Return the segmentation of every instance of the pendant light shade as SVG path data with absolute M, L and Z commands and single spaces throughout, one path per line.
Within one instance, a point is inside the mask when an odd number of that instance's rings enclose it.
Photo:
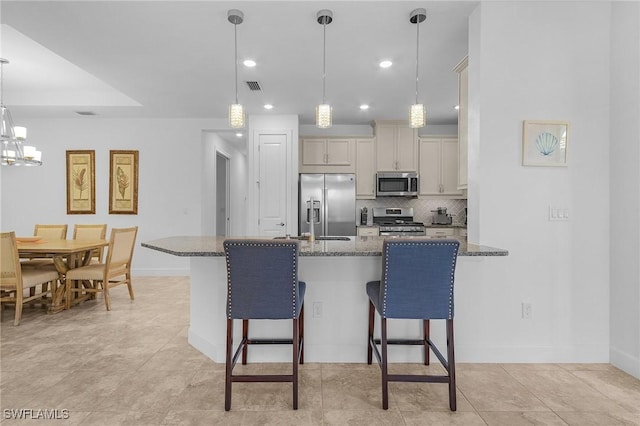
M 316 126 L 319 128 L 330 128 L 332 125 L 332 107 L 327 103 L 325 98 L 326 86 L 325 82 L 326 78 L 326 26 L 332 22 L 333 18 L 333 14 L 331 10 L 324 9 L 319 11 L 317 14 L 317 22 L 323 26 L 323 74 L 322 72 L 323 89 L 322 104 L 317 105 L 316 110 Z
M 420 8 L 412 11 L 410 15 L 410 21 L 412 24 L 416 24 L 417 31 L 416 42 L 416 70 L 415 81 L 416 85 L 415 94 L 415 104 L 411 105 L 409 117 L 410 125 L 413 128 L 420 128 L 425 126 L 426 122 L 426 112 L 424 104 L 419 103 L 418 99 L 419 97 L 419 89 L 418 85 L 419 81 L 419 31 L 420 23 L 426 19 L 426 9 Z
M 228 21 L 234 25 L 234 46 L 235 58 L 234 62 L 235 76 L 235 103 L 230 105 L 229 110 L 229 125 L 233 128 L 244 128 L 245 124 L 245 115 L 243 106 L 238 101 L 238 89 L 237 76 L 238 72 L 237 70 L 238 66 L 237 53 L 237 26 L 243 22 L 244 16 L 242 12 L 235 9 L 228 10 Z

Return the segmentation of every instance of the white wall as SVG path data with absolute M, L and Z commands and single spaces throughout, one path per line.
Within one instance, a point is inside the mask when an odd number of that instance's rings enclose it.
M 229 228 L 231 236 L 246 236 L 246 217 L 247 163 L 246 155 L 240 152 L 238 147 L 227 142 L 214 132 L 208 131 L 203 134 L 203 152 L 202 159 L 203 163 L 202 186 L 202 220 L 201 235 L 216 235 L 215 229 L 216 219 L 216 175 L 217 171 L 216 156 L 217 151 L 229 158 L 230 176 L 230 210 L 229 215 L 230 221 Z
M 511 254 L 498 262 L 486 262 L 478 275 L 474 301 L 485 306 L 485 315 L 477 319 L 477 336 L 468 342 L 489 360 L 572 362 L 607 362 L 609 357 L 609 74 L 610 4 L 597 2 L 488 2 L 482 2 L 471 17 L 469 34 L 470 150 L 468 221 L 471 239 L 487 245 L 507 248 Z M 562 120 L 570 122 L 568 168 L 525 167 L 521 165 L 522 121 L 535 119 Z M 570 221 L 548 222 L 549 205 L 570 209 Z M 521 320 L 521 302 L 532 303 L 533 319 Z
M 3 232 L 13 230 L 19 235 L 32 235 L 35 223 L 69 223 L 69 239 L 74 223 L 107 223 L 109 228 L 139 225 L 138 243 L 134 253 L 133 269 L 135 274 L 184 275 L 188 273 L 188 258 L 179 258 L 140 247 L 139 243 L 173 235 L 201 235 L 201 174 L 202 130 L 227 127 L 226 120 L 169 120 L 151 119 L 119 120 L 90 117 L 76 119 L 20 120 L 28 129 L 28 138 L 42 150 L 44 165 L 40 167 L 22 168 L 1 167 L 1 197 L 2 221 L 0 225 Z M 139 150 L 139 198 L 138 215 L 108 215 L 108 200 L 109 150 Z M 66 150 L 83 150 L 95 150 L 96 170 L 96 215 L 66 215 Z
M 617 2 L 612 5 L 611 70 L 611 156 L 610 195 L 611 215 L 610 219 L 611 235 L 611 247 L 610 254 L 611 268 L 610 279 L 611 285 L 610 362 L 640 379 L 640 174 L 639 170 L 640 158 L 640 4 L 629 2 Z

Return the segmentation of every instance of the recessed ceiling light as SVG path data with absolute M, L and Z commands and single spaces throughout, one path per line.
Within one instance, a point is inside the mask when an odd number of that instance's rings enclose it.
M 273 109 L 273 105 L 271 104 L 265 104 L 264 107 L 265 109 L 269 110 Z
M 392 66 L 392 61 L 388 60 L 384 60 L 380 62 L 379 65 L 382 68 L 390 68 L 388 67 Z
M 366 110 L 369 109 L 369 105 L 365 104 L 363 104 L 358 107 L 362 110 Z
M 256 62 L 254 60 L 248 59 L 243 62 L 243 64 L 247 67 L 254 67 L 256 66 Z
M 459 105 L 455 105 L 454 108 L 455 110 L 459 110 L 460 106 L 459 108 Z
M 243 136 L 243 133 L 236 133 L 236 136 L 239 138 Z

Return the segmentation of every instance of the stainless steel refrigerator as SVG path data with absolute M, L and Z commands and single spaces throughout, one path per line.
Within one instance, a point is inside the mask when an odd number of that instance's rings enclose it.
M 311 222 L 314 222 L 314 231 L 316 236 L 356 236 L 356 209 L 355 174 L 300 174 L 299 185 L 299 234 L 310 231 Z

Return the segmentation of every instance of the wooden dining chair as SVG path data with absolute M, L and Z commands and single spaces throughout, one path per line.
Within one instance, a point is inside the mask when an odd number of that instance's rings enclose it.
M 86 240 L 105 239 L 107 228 L 107 224 L 75 224 L 73 232 L 73 240 Z M 100 248 L 93 251 L 91 255 L 91 263 L 103 263 L 104 248 Z
M 105 262 L 87 265 L 67 271 L 66 276 L 65 290 L 67 294 L 66 301 L 68 308 L 70 304 L 72 292 L 76 293 L 81 292 L 94 293 L 103 292 L 106 309 L 111 310 L 109 290 L 112 288 L 126 283 L 131 300 L 135 299 L 131 279 L 131 264 L 138 227 L 130 228 L 113 228 L 110 235 L 110 239 Z M 70 283 L 75 280 L 92 282 L 94 286 L 74 288 Z
M 19 325 L 22 315 L 23 304 L 36 299 L 41 299 L 48 294 L 52 296 L 56 288 L 56 283 L 59 277 L 58 273 L 54 270 L 25 268 L 21 266 L 14 232 L 0 233 L 0 304 L 9 303 L 15 304 L 15 314 L 14 325 Z M 24 293 L 25 289 L 29 289 L 31 292 L 27 297 Z M 38 285 L 42 285 L 40 293 L 35 291 Z
M 44 239 L 66 239 L 67 232 L 68 228 L 68 224 L 36 224 L 34 231 L 34 236 L 42 237 Z

